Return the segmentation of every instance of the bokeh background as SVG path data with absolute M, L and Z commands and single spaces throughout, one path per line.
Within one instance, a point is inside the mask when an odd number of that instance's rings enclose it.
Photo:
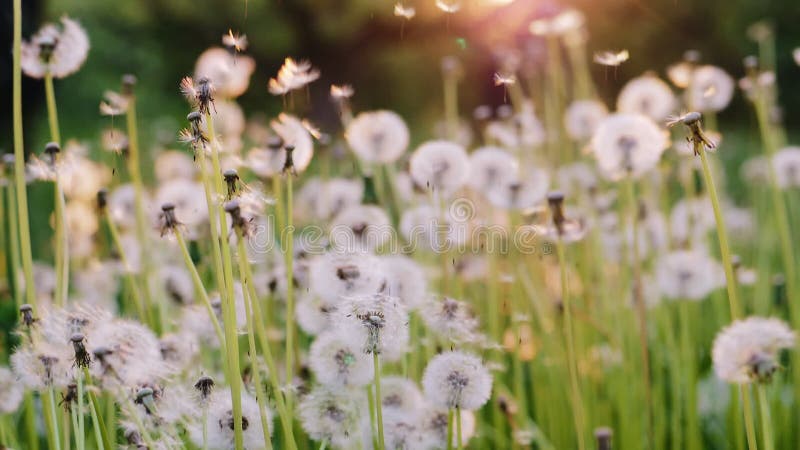
M 573 6 L 585 12 L 589 33 L 588 50 L 629 49 L 632 58 L 616 70 L 591 65 L 598 92 L 610 107 L 624 82 L 649 70 L 664 76 L 666 66 L 679 60 L 687 49 L 699 49 L 705 62 L 721 66 L 737 78 L 743 76 L 742 57 L 757 52 L 757 45 L 748 37 L 747 28 L 761 19 L 773 24 L 776 37 L 776 67 L 785 121 L 791 137 L 800 124 L 800 68 L 792 61 L 791 50 L 800 45 L 800 6 L 796 0 L 462 0 L 462 10 L 450 16 L 437 9 L 434 0 L 405 0 L 404 5 L 416 7 L 417 15 L 410 22 L 393 15 L 394 0 L 23 0 L 23 37 L 28 37 L 44 22 L 67 14 L 79 20 L 88 31 L 92 45 L 87 63 L 77 74 L 55 82 L 62 135 L 67 139 L 76 138 L 96 149 L 101 131 L 112 121 L 99 115 L 98 105 L 106 89 L 118 89 L 121 74 L 132 73 L 138 77 L 140 127 L 145 149 L 177 147 L 176 135 L 189 109 L 177 89 L 181 78 L 192 73 L 196 57 L 206 48 L 220 45 L 221 36 L 230 29 L 246 34 L 250 43 L 247 53 L 256 59 L 257 67 L 248 92 L 238 100 L 248 114 L 276 115 L 283 101 L 266 93 L 267 80 L 276 73 L 286 55 L 309 60 L 321 71 L 321 78 L 311 85 L 303 113 L 324 130 L 335 134 L 339 125 L 328 97 L 329 84 L 351 84 L 355 89 L 354 110 L 388 108 L 398 111 L 410 124 L 414 143 L 429 138 L 442 113 L 441 57 L 455 54 L 465 65 L 465 77 L 458 88 L 461 113 L 466 116 L 480 104 L 499 105 L 506 101 L 503 89 L 494 86 L 495 52 L 506 47 L 526 48 L 530 58 L 543 58 L 543 43 L 528 33 L 529 22 L 560 7 Z M 758 153 L 758 135 L 751 109 L 740 94 L 719 117 L 726 142 L 721 158 L 732 174 L 749 154 Z M 26 151 L 39 153 L 48 139 L 42 81 L 23 77 L 25 142 Z M 11 51 L 0 52 L 0 152 L 11 151 Z M 1 0 L 0 48 L 11 48 L 11 0 Z M 49 228 L 33 226 L 34 240 L 47 249 L 46 237 Z M 734 178 L 728 190 L 735 198 L 744 188 Z M 48 216 L 33 209 L 32 223 L 46 223 Z M 50 203 L 49 194 L 37 198 Z

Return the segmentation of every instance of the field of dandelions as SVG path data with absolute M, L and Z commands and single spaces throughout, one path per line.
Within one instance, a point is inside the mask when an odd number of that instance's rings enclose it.
M 627 81 L 612 106 L 600 101 L 590 67 L 601 64 L 609 77 L 632 55 L 623 50 L 588 53 L 584 14 L 574 9 L 557 10 L 530 23 L 531 38 L 546 42 L 546 64 L 532 68 L 520 49 L 497 51 L 493 83 L 507 101 L 463 112 L 458 100 L 466 67 L 453 56 L 441 64 L 442 107 L 436 132 L 409 129 L 404 118 L 390 110 L 357 111 L 358 86 L 330 85 L 330 99 L 339 114 L 340 126 L 321 129 L 307 119 L 310 90 L 324 68 L 289 56 L 268 84 L 250 82 L 256 63 L 247 53 L 247 36 L 230 31 L 203 53 L 174 87 L 186 100 L 185 128 L 174 130 L 174 149 L 155 152 L 139 138 L 136 75 L 122 74 L 118 90 L 97 89 L 99 142 L 76 142 L 59 124 L 58 79 L 80 75 L 92 38 L 76 19 L 65 16 L 23 38 L 20 0 L 14 0 L 13 135 L 0 138 L 10 149 L 0 163 L 0 237 L 6 290 L 0 301 L 18 312 L 12 339 L 0 354 L 0 448 L 25 449 L 465 449 L 704 449 L 769 450 L 797 448 L 800 441 L 800 359 L 794 330 L 800 328 L 800 295 L 794 231 L 799 224 L 800 147 L 790 147 L 780 120 L 772 29 L 760 22 L 748 31 L 762 54 L 745 58 L 738 80 L 697 51 L 686 51 L 684 59 Z M 761 136 L 738 171 L 724 170 L 718 155 L 730 148 L 715 119 L 736 94 L 749 100 Z M 22 76 L 44 80 L 50 143 L 23 143 Z M 240 108 L 235 100 L 249 89 L 284 111 L 272 119 Z M 30 221 L 34 188 L 53 197 L 48 223 Z M 50 252 L 32 257 L 31 229 L 44 229 Z M 747 185 L 745 199 L 735 204 L 725 192 L 731 178 Z M 416 10 L 398 3 L 393 14 L 406 25 Z M 457 2 L 438 0 L 442 14 L 458 14 Z

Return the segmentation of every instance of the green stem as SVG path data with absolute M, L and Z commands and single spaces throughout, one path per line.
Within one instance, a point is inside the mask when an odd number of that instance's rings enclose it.
M 173 232 L 182 254 L 185 264 L 191 275 L 195 290 L 200 297 L 207 311 L 221 345 L 221 348 L 224 352 L 224 335 L 212 306 L 206 290 L 195 265 L 188 250 L 184 237 L 179 229 L 175 228 Z
M 223 323 L 224 323 L 229 366 L 228 371 L 231 390 L 234 425 L 234 436 L 235 448 L 239 450 L 243 448 L 241 396 L 242 382 L 240 374 L 239 359 L 238 336 L 236 331 L 235 298 L 233 290 L 233 276 L 231 252 L 227 236 L 221 236 L 220 242 L 225 283 L 224 286 L 226 295 L 222 296 L 223 310 Z M 213 184 L 217 196 L 224 196 L 226 191 L 223 182 L 218 149 L 219 144 L 216 138 L 211 111 L 206 111 L 206 121 L 212 152 Z M 226 214 L 221 205 L 215 205 L 215 209 L 208 211 L 213 222 L 213 210 L 218 212 L 221 231 L 227 231 L 228 227 Z
M 376 408 L 377 425 L 378 433 L 378 450 L 385 450 L 384 428 L 383 423 L 381 386 L 380 381 L 381 375 L 379 355 L 378 353 L 373 351 L 373 362 L 374 374 L 375 394 L 376 398 L 375 402 Z
M 456 433 L 457 449 L 462 450 L 463 446 L 462 437 L 462 416 L 460 408 L 456 406 L 455 413 L 456 429 Z
M 239 272 L 242 289 L 242 293 L 244 301 L 247 326 L 247 334 L 249 349 L 250 362 L 253 379 L 265 443 L 266 449 L 272 449 L 272 445 L 266 409 L 265 396 L 261 379 L 261 372 L 258 364 L 254 328 L 254 321 L 252 311 L 250 304 L 254 299 L 250 298 L 250 294 L 247 289 L 251 283 L 250 278 L 247 274 L 246 252 L 243 244 L 244 238 L 241 228 L 236 228 L 236 234 L 239 246 L 238 247 Z
M 727 232 L 715 184 L 711 173 L 706 154 L 702 142 L 695 142 L 694 147 L 695 153 L 699 153 L 701 159 L 705 184 L 711 200 L 715 219 L 720 249 L 724 269 L 726 278 L 726 284 L 729 301 L 730 310 L 732 319 L 738 319 L 742 314 L 742 310 L 739 302 L 733 266 L 732 264 Z
M 765 450 L 775 450 L 774 438 L 770 414 L 769 404 L 766 393 L 766 387 L 763 383 L 759 383 L 756 390 L 757 394 L 757 399 L 759 404 L 760 416 L 762 427 L 762 434 Z
M 448 412 L 447 431 L 447 450 L 452 450 L 453 444 L 452 446 L 453 440 L 454 410 L 449 408 Z
M 19 232 L 22 263 L 26 284 L 26 302 L 35 307 L 36 303 L 36 297 L 33 273 L 33 263 L 30 234 L 29 218 L 25 174 L 25 156 L 23 140 L 22 107 L 21 70 L 21 30 L 22 26 L 21 9 L 21 0 L 13 0 L 13 113 L 15 167 L 14 171 L 17 201 L 18 232 Z
M 740 393 L 742 400 L 744 419 L 745 417 L 745 428 L 748 446 L 748 450 L 757 450 L 758 448 L 756 441 L 755 424 L 753 416 L 752 402 L 750 397 L 749 386 L 745 385 L 740 385 Z
M 130 263 L 120 237 L 119 232 L 111 216 L 110 212 L 107 209 L 105 212 L 106 222 L 114 244 L 124 267 L 124 275 L 131 290 L 140 320 L 152 324 L 152 322 L 149 318 L 148 310 L 143 302 L 139 287 L 132 273 Z
M 136 234 L 140 245 L 142 270 L 141 277 L 143 288 L 141 293 L 145 309 L 149 311 L 154 305 L 150 287 L 151 267 L 150 248 L 148 230 L 148 223 L 146 218 L 144 200 L 144 187 L 141 174 L 140 159 L 140 150 L 138 142 L 138 130 L 136 114 L 136 98 L 131 94 L 128 98 L 128 108 L 126 114 L 126 124 L 128 135 L 128 146 L 127 165 L 130 178 L 134 188 L 134 204 L 136 224 Z M 156 331 L 164 331 L 164 322 L 165 318 L 162 309 L 162 302 L 158 301 L 155 305 L 159 317 L 150 324 Z
M 202 419 L 202 425 L 203 447 L 202 445 L 203 450 L 208 450 L 208 406 L 203 406 Z
M 60 450 L 61 448 L 60 436 L 58 426 L 58 419 L 56 411 L 56 404 L 54 392 L 54 389 L 51 385 L 42 396 L 42 406 L 45 411 L 44 411 L 49 445 L 51 449 Z
M 294 258 L 293 245 L 294 234 L 293 217 L 293 175 L 289 172 L 286 176 L 287 201 L 286 202 L 286 239 L 284 243 L 285 253 L 285 259 L 287 282 L 286 315 L 285 328 L 286 326 L 285 359 L 286 382 L 291 384 L 294 374 L 294 356 L 295 324 L 294 311 L 295 307 L 294 296 L 294 267 L 293 262 Z M 293 397 L 290 393 L 287 397 L 287 410 L 290 416 L 292 415 L 293 405 Z
M 83 374 L 79 372 L 76 378 L 77 378 L 77 426 L 76 446 L 78 450 L 85 450 L 85 436 L 84 413 L 84 401 L 83 397 L 84 391 L 83 378 Z
M 69 253 L 68 232 L 65 212 L 66 208 L 64 193 L 57 173 L 54 187 L 55 191 L 55 224 L 56 230 L 55 235 L 56 243 L 56 277 L 55 300 L 56 304 L 63 306 L 66 304 L 68 298 L 69 284 Z
M 50 130 L 51 140 L 60 145 L 61 143 L 59 124 L 53 84 L 53 77 L 51 73 L 47 71 L 44 78 L 47 108 L 48 112 L 48 122 Z
M 218 229 L 219 223 L 213 219 L 216 206 L 214 188 L 208 177 L 205 159 L 205 148 L 195 150 L 196 156 L 204 190 L 209 217 L 212 253 L 214 262 L 214 273 L 216 280 L 217 287 L 220 291 L 221 297 L 223 297 L 225 284 L 224 275 L 224 271 L 220 247 L 220 233 Z M 225 341 L 220 340 L 221 344 Z
M 18 221 L 10 219 L 16 216 L 16 198 L 14 185 L 9 185 L 7 189 L 8 214 L 9 218 L 8 222 L 9 228 L 9 249 L 11 265 L 10 270 L 10 277 L 13 283 L 14 291 L 14 297 L 17 311 L 23 303 L 22 294 L 20 287 L 20 278 L 19 278 L 21 263 L 18 228 Z
M 366 389 L 367 393 L 368 406 L 369 412 L 371 437 L 372 443 L 373 448 L 378 449 L 379 447 L 377 434 L 376 429 L 375 398 L 374 392 L 370 385 L 367 385 Z
M 567 363 L 569 372 L 573 413 L 578 441 L 578 448 L 581 450 L 586 450 L 585 437 L 585 430 L 582 404 L 577 369 L 577 364 L 572 327 L 572 316 L 568 284 L 568 280 L 565 251 L 563 240 L 558 239 L 556 243 L 560 273 L 561 289 L 564 318 L 563 325 L 563 331 L 566 343 L 567 359 Z

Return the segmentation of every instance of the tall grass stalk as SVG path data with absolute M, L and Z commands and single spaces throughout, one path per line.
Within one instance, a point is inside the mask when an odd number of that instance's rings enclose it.
M 568 283 L 568 276 L 566 263 L 565 246 L 563 241 L 560 237 L 556 243 L 558 261 L 560 273 L 561 292 L 563 309 L 563 332 L 566 344 L 567 363 L 570 380 L 571 400 L 573 411 L 573 418 L 575 425 L 575 433 L 577 438 L 579 450 L 586 450 L 585 436 L 586 432 L 585 421 L 579 381 L 572 322 L 572 311 Z
M 764 450 L 775 450 L 774 437 L 768 399 L 766 391 L 766 385 L 763 383 L 758 383 L 756 390 L 759 407 L 763 441 L 764 443 Z
M 21 258 L 25 281 L 26 302 L 35 308 L 37 300 L 33 271 L 33 263 L 30 234 L 30 229 L 25 174 L 25 156 L 23 138 L 21 72 L 21 30 L 22 26 L 21 9 L 22 11 L 21 0 L 13 0 L 13 42 L 12 99 L 15 166 L 14 171 L 16 195 L 19 241 Z

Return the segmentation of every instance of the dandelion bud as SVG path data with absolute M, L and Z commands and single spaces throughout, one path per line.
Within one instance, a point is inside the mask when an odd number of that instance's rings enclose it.
M 133 90 L 136 85 L 138 80 L 135 75 L 131 74 L 126 74 L 122 76 L 122 95 L 129 96 L 133 95 Z
M 559 231 L 561 233 L 565 217 L 563 209 L 564 194 L 558 191 L 552 191 L 547 196 L 548 204 L 550 208 L 552 216 L 553 222 L 556 227 Z
M 215 384 L 212 378 L 206 375 L 202 375 L 194 385 L 195 389 L 200 393 L 201 400 L 207 400 Z
M 104 188 L 98 191 L 96 195 L 96 203 L 98 210 L 103 211 L 107 207 L 108 201 L 108 190 Z
M 703 131 L 701 125 L 702 113 L 694 111 L 696 112 L 690 112 L 676 118 L 672 118 L 667 122 L 668 126 L 673 126 L 678 123 L 682 123 L 688 127 L 691 133 L 689 139 L 694 145 L 694 151 L 695 155 L 699 155 L 699 149 L 704 146 L 709 149 L 713 149 L 716 147 L 716 143 L 707 137 L 707 136 Z
M 223 172 L 223 178 L 227 185 L 227 197 L 230 201 L 236 195 L 237 191 L 237 184 L 236 184 L 239 179 L 238 172 L 234 169 L 228 169 Z
M 136 392 L 136 396 L 134 402 L 136 404 L 142 405 L 147 413 L 147 414 L 151 414 L 155 411 L 154 390 L 149 387 L 143 387 Z
M 45 145 L 44 153 L 48 156 L 50 165 L 53 166 L 55 165 L 58 153 L 61 151 L 59 144 L 55 142 L 50 142 Z
M 234 229 L 239 230 L 246 235 L 247 233 L 247 223 L 248 223 L 242 215 L 241 205 L 238 199 L 232 199 L 224 204 L 223 207 L 224 211 L 231 215 L 231 225 Z
M 20 312 L 22 316 L 22 322 L 26 327 L 30 327 L 36 320 L 33 316 L 33 307 L 29 304 L 24 304 L 20 306 Z
M 597 441 L 597 450 L 611 450 L 612 446 L 611 441 L 613 435 L 613 431 L 609 428 L 605 427 L 602 427 L 595 429 L 594 434 Z
M 166 203 L 162 205 L 162 212 L 160 216 L 161 220 L 161 237 L 168 231 L 172 230 L 180 224 L 175 215 L 175 205 L 172 203 Z
M 286 156 L 283 169 L 282 170 L 283 173 L 291 172 L 292 174 L 296 174 L 294 167 L 293 154 L 295 147 L 294 145 L 286 145 L 284 148 L 286 152 Z
M 91 358 L 85 346 L 85 336 L 81 333 L 74 333 L 70 339 L 73 345 L 74 350 L 75 354 L 75 358 L 74 363 L 80 368 L 84 368 L 88 367 L 91 362 Z

